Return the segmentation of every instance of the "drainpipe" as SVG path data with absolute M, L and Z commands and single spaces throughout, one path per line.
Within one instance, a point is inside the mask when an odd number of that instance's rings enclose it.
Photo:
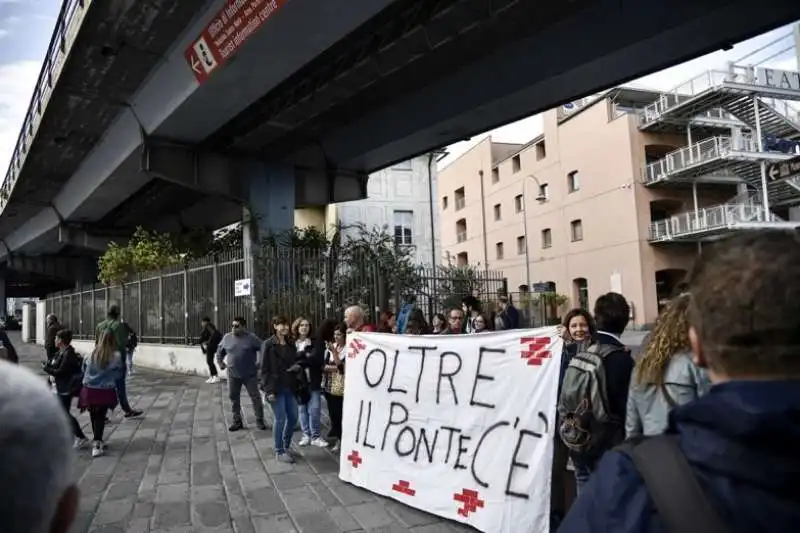
M 434 196 L 432 186 L 433 186 L 432 177 L 432 165 L 435 158 L 435 153 L 431 151 L 428 155 L 428 171 L 429 205 L 431 241 L 431 264 L 433 268 L 435 278 L 436 270 L 436 253 L 435 234 L 434 211 Z
M 483 170 L 479 170 L 481 203 L 483 242 L 484 254 L 484 270 L 487 277 L 488 277 L 488 248 L 487 237 L 486 214 L 485 204 L 484 183 L 484 174 Z

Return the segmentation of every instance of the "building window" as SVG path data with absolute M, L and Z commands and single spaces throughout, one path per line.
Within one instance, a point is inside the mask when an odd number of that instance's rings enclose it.
M 578 307 L 585 310 L 589 310 L 589 304 L 588 283 L 585 278 L 577 278 L 573 280 L 574 297 L 575 297 L 577 301 Z
M 455 198 L 455 207 L 456 211 L 463 209 L 465 205 L 465 191 L 464 187 L 460 187 L 462 188 L 456 189 L 454 194 Z
M 406 171 L 411 171 L 412 169 L 412 163 L 411 159 L 406 161 L 400 162 L 396 164 L 392 167 L 394 171 L 395 170 Z
M 449 197 L 445 196 L 442 199 L 442 209 L 445 210 L 448 208 L 448 198 Z
M 498 183 L 500 178 L 499 173 L 499 169 L 497 168 L 493 168 L 492 171 L 492 183 Z
M 519 172 L 521 169 L 521 162 L 520 155 L 516 155 L 512 157 L 512 172 L 515 173 Z
M 538 198 L 545 200 L 549 200 L 549 187 L 547 183 L 543 184 L 539 184 L 539 191 Z
M 520 236 L 518 237 L 517 238 L 517 251 L 518 255 L 522 255 L 526 253 L 526 245 L 525 238 L 524 236 Z
M 497 221 L 501 220 L 502 217 L 501 204 L 496 204 L 493 209 L 494 213 L 494 220 Z
M 574 220 L 570 222 L 571 228 L 571 240 L 574 242 L 583 240 L 583 235 L 582 222 L 579 218 L 578 220 Z
M 519 213 L 523 211 L 524 209 L 523 195 L 519 195 L 515 196 L 515 213 Z
M 470 265 L 469 264 L 468 252 L 462 252 L 457 254 L 456 259 L 457 257 L 457 266 L 462 267 Z
M 542 230 L 541 235 L 542 244 L 542 248 L 550 248 L 552 245 L 552 234 L 551 229 L 547 228 Z
M 456 239 L 457 243 L 461 243 L 467 240 L 467 226 L 466 219 L 463 218 L 456 221 Z
M 546 156 L 546 145 L 544 140 L 543 140 L 535 145 L 536 160 L 538 161 L 544 159 Z
M 578 170 L 568 173 L 568 193 L 572 193 L 576 192 L 580 190 L 580 183 L 578 175 Z
M 396 246 L 408 246 L 413 244 L 413 211 L 394 211 L 394 240 Z
M 504 243 L 502 242 L 498 242 L 495 247 L 496 249 L 496 259 L 501 260 L 504 258 Z

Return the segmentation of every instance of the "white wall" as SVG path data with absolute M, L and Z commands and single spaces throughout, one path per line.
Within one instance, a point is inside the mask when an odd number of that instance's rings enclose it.
M 138 367 L 166 371 L 183 374 L 209 377 L 209 372 L 205 361 L 205 357 L 199 346 L 187 346 L 152 344 L 139 344 L 134 356 L 134 368 Z M 93 341 L 74 340 L 72 344 L 77 352 L 85 356 L 92 352 L 94 345 Z M 219 375 L 224 378 L 227 374 L 222 370 Z
M 439 230 L 438 209 L 435 204 L 437 196 L 437 166 L 435 156 L 430 166 L 431 178 L 429 179 L 428 169 L 429 156 L 426 154 L 371 175 L 368 183 L 366 199 L 336 204 L 340 222 L 344 225 L 362 223 L 370 228 L 386 226 L 390 233 L 394 233 L 395 211 L 409 211 L 413 213 L 412 221 L 412 244 L 414 248 L 416 262 L 429 265 L 435 260 L 431 244 L 435 242 L 436 256 L 441 257 Z M 433 236 L 431 232 L 431 207 L 433 207 L 434 225 Z M 434 206 L 430 205 L 429 181 L 432 186 L 432 195 Z

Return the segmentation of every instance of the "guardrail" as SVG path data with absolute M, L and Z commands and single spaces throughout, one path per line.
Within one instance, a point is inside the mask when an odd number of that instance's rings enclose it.
M 667 179 L 669 175 L 695 165 L 725 156 L 734 151 L 743 152 L 758 152 L 758 145 L 753 135 L 743 135 L 735 137 L 725 136 L 713 137 L 671 152 L 661 160 L 645 165 L 643 180 L 646 185 Z
M 796 125 L 800 125 L 800 110 L 787 100 L 781 100 L 773 98 L 766 98 L 762 97 L 761 100 L 785 118 Z
M 643 111 L 643 122 L 647 123 L 657 120 L 668 110 L 707 90 L 719 87 L 725 82 L 734 83 L 755 84 L 755 76 L 753 67 L 732 65 L 729 70 L 712 70 L 706 71 L 662 94 L 659 99 L 645 107 Z
M 709 207 L 676 215 L 666 219 L 652 222 L 649 227 L 649 241 L 662 241 L 717 229 L 732 228 L 741 223 L 765 222 L 764 223 L 783 221 L 773 214 L 765 211 L 762 205 L 758 204 L 755 197 L 745 198 L 737 197 L 735 202 Z
M 33 140 L 36 135 L 46 108 L 70 51 L 87 12 L 93 0 L 64 0 L 58 16 L 53 34 L 16 144 L 3 182 L 0 186 L 0 214 L 8 202 Z

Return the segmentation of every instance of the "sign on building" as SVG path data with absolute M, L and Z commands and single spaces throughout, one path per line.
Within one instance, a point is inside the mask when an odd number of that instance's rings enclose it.
M 202 85 L 220 67 L 225 64 L 248 39 L 279 9 L 289 0 L 227 0 L 226 5 L 219 11 L 193 43 L 185 51 L 184 56 L 197 81 Z
M 495 533 L 548 532 L 550 509 L 550 488 L 558 383 L 562 343 L 553 327 L 473 335 L 413 336 L 367 333 L 348 334 L 347 345 L 342 446 L 339 477 L 343 480 L 425 511 L 470 525 L 481 531 Z
M 777 89 L 800 91 L 800 73 L 796 72 L 769 68 L 757 68 L 757 78 L 760 85 Z
M 794 177 L 800 176 L 800 155 L 791 159 L 769 165 L 767 169 L 767 177 L 770 182 L 782 181 Z

